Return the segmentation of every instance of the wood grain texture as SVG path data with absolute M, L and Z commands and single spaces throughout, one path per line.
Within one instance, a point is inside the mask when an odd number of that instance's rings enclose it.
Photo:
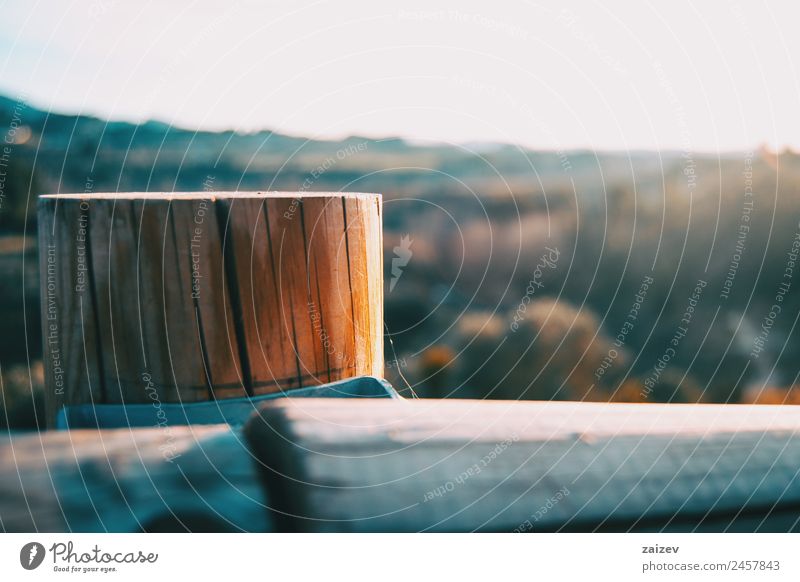
M 64 403 L 79 399 L 85 402 L 104 401 L 106 393 L 100 345 L 97 328 L 97 298 L 92 284 L 91 245 L 88 239 L 92 223 L 88 208 L 78 203 L 60 205 L 58 200 L 49 199 L 40 201 L 39 235 L 43 354 L 46 383 L 46 411 L 48 419 L 53 420 L 57 409 Z
M 282 531 L 617 531 L 725 531 L 789 531 L 798 529 L 800 514 L 800 435 L 800 416 L 794 407 L 718 405 L 644 405 L 565 403 L 456 401 L 399 401 L 339 402 L 319 399 L 300 402 L 277 401 L 263 407 L 260 418 L 252 418 L 245 431 L 262 464 L 262 474 L 276 511 L 273 517 Z
M 383 375 L 382 325 L 381 204 L 380 195 L 335 193 L 208 193 L 188 194 L 103 194 L 42 196 L 39 205 L 45 347 L 49 365 L 46 373 L 48 421 L 52 422 L 58 408 L 64 404 L 105 403 L 189 402 L 275 392 L 362 375 Z M 85 285 L 79 294 L 75 286 L 78 260 L 77 225 L 85 223 Z M 57 342 L 48 342 L 48 323 L 57 325 Z M 53 320 L 46 317 L 55 304 Z
M 375 353 L 383 354 L 383 321 L 369 317 L 370 306 L 383 304 L 383 282 L 375 279 L 371 274 L 376 270 L 383 272 L 382 250 L 368 242 L 381 237 L 381 226 L 380 203 L 373 200 L 359 199 L 347 199 L 342 202 L 346 228 L 346 245 L 348 257 L 349 273 L 352 289 L 366 289 L 366 293 L 353 291 L 353 307 L 355 334 L 355 351 L 360 354 L 367 354 L 369 346 L 376 346 Z M 383 375 L 383 359 L 365 358 L 358 358 L 356 362 L 357 371 L 361 375 Z
M 7 435 L 0 438 L 0 464 L 5 468 L 0 475 L 0 532 L 126 532 L 149 531 L 267 531 L 271 529 L 266 510 L 267 502 L 257 481 L 251 456 L 238 433 L 225 426 L 213 426 L 124 430 L 50 432 L 28 435 Z

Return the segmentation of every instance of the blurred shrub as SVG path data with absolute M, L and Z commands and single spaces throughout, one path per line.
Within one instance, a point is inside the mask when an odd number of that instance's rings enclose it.
M 0 428 L 16 430 L 35 430 L 40 426 L 44 429 L 44 377 L 42 361 L 38 360 L 32 363 L 30 368 L 23 364 L 16 364 L 2 367 L 0 374 L 2 381 L 0 385 Z

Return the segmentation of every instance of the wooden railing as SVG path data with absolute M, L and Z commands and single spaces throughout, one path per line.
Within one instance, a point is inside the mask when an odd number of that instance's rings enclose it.
M 264 530 L 297 531 L 797 531 L 800 506 L 800 417 L 793 407 L 725 405 L 638 405 L 573 403 L 314 399 L 285 399 L 264 404 L 241 431 L 224 426 L 56 432 L 7 438 L 0 445 L 0 521 L 4 529 L 13 531 Z
M 393 399 L 289 398 L 268 401 L 254 397 L 383 372 L 381 221 L 380 196 L 361 194 L 200 194 L 63 195 L 42 197 L 39 221 L 48 416 L 51 423 L 59 410 L 71 430 L 7 436 L 0 439 L 0 528 L 9 531 L 326 531 L 796 530 L 800 508 L 800 417 L 793 407 L 716 405 L 641 405 L 535 402 L 429 401 Z M 380 389 L 351 395 L 392 395 Z M 76 430 L 76 425 L 121 428 Z M 243 398 L 218 407 L 213 400 Z

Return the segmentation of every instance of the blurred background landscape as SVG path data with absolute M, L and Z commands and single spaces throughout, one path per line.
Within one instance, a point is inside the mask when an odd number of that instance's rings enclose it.
M 0 422 L 21 428 L 34 426 L 33 404 L 41 402 L 42 378 L 35 212 L 37 194 L 60 192 L 240 190 L 358 191 L 383 193 L 386 345 L 387 376 L 396 387 L 427 397 L 451 397 L 648 402 L 800 403 L 800 347 L 796 326 L 800 310 L 800 277 L 795 266 L 800 216 L 800 156 L 789 149 L 700 154 L 686 150 L 654 151 L 535 150 L 492 142 L 453 144 L 353 136 L 338 140 L 315 140 L 269 132 L 197 131 L 153 121 L 139 124 L 41 111 L 22 101 L 0 96 L 0 128 L 5 136 L 0 214 L 0 365 L 3 371 Z

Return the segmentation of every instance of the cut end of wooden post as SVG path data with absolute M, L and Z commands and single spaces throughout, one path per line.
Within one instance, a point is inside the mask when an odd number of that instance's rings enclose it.
M 381 199 L 381 195 L 377 193 L 345 192 L 294 192 L 272 191 L 248 191 L 242 192 L 234 191 L 206 192 L 127 192 L 105 193 L 63 193 L 43 194 L 39 196 L 40 199 L 117 200 L 182 200 L 256 198 L 287 198 L 291 199 L 318 198 L 350 198 Z

